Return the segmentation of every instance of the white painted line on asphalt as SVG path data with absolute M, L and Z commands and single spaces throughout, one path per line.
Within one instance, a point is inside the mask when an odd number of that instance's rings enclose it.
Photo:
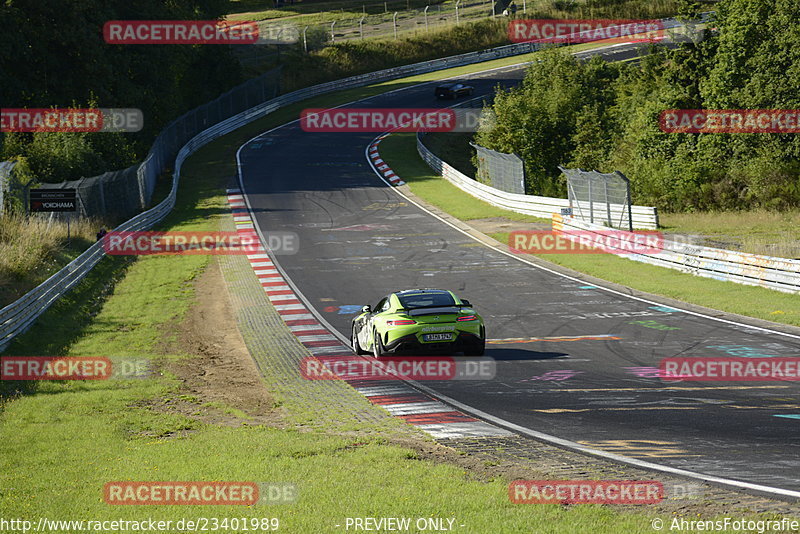
M 269 295 L 269 292 L 267 292 L 269 300 L 272 302 L 278 302 L 290 300 L 296 301 L 300 302 L 294 294 L 276 295 Z
M 339 344 L 331 346 L 306 346 L 306 349 L 310 351 L 314 355 L 334 353 L 345 353 L 350 351 L 349 347 Z
M 294 310 L 305 309 L 305 306 L 301 303 L 299 304 L 278 305 L 274 306 L 276 310 L 281 311 L 287 311 Z
M 498 418 L 485 414 L 484 419 L 490 420 L 507 427 L 514 427 L 518 432 L 529 435 L 537 434 L 539 439 L 552 442 L 562 442 L 564 446 L 598 456 L 602 456 L 623 463 L 637 462 L 642 466 L 660 471 L 672 472 L 693 478 L 699 478 L 724 484 L 791 496 L 800 498 L 800 492 L 786 490 L 709 476 L 632 459 L 581 446 L 573 442 L 533 431 Z M 294 120 L 261 133 L 241 145 L 236 154 L 238 179 L 241 187 L 243 178 L 241 171 L 242 167 L 240 155 L 242 149 L 249 143 L 266 134 L 298 121 Z M 419 388 L 428 392 L 434 396 L 448 402 L 454 406 L 459 406 L 461 410 L 474 415 L 482 412 L 460 403 L 454 403 L 453 399 L 435 392 L 417 383 L 411 382 Z M 538 265 L 515 255 L 493 247 L 489 247 L 534 267 L 583 284 L 581 280 Z M 793 335 L 758 327 L 753 327 L 727 320 L 708 316 L 699 313 L 682 310 L 689 314 L 699 316 L 726 323 L 743 326 L 790 337 L 800 339 L 800 336 Z M 395 188 L 390 187 L 398 194 L 423 210 L 476 241 L 481 242 L 466 232 L 445 220 L 437 216 L 404 195 Z M 314 315 L 307 314 L 309 318 L 316 316 L 317 320 L 326 325 L 332 333 L 344 341 L 344 336 L 334 329 L 310 303 L 310 308 Z M 642 298 L 629 295 L 607 288 L 600 286 L 600 289 L 629 298 L 655 305 L 660 305 Z M 366 155 L 368 163 L 374 167 L 371 160 L 371 153 L 377 150 L 375 146 L 382 139 L 386 137 L 389 133 L 384 133 L 373 142 Z M 287 282 L 292 285 L 297 293 L 304 302 L 310 302 L 296 287 L 293 281 L 287 277 Z M 516 65 L 507 65 L 479 72 L 509 69 Z M 461 437 L 460 432 L 455 432 L 453 436 L 442 435 L 441 437 Z M 400 88 L 382 95 L 406 90 L 410 88 Z M 252 212 L 249 198 L 245 198 L 248 205 L 248 209 Z M 356 102 L 350 102 L 336 107 L 342 107 Z M 263 236 L 260 229 L 256 224 L 256 230 Z M 418 85 L 424 85 L 432 82 L 426 82 Z M 390 182 L 383 181 L 391 186 Z M 293 315 L 292 319 L 299 318 Z
M 321 334 L 319 335 L 296 335 L 297 339 L 304 343 L 306 342 L 321 341 L 337 341 L 336 337 L 330 334 Z
M 305 325 L 294 325 L 288 326 L 292 332 L 299 332 L 313 330 L 325 330 L 323 326 L 319 324 L 309 324 Z
M 460 438 L 469 437 L 507 437 L 515 435 L 508 431 L 480 421 L 477 422 L 470 422 L 448 423 L 432 424 L 414 425 L 417 428 L 424 431 L 436 439 Z
M 308 313 L 306 314 L 282 314 L 282 318 L 284 321 L 295 320 L 300 320 L 317 319 L 313 314 Z
M 418 391 L 406 385 L 393 385 L 389 386 L 380 386 L 358 387 L 354 387 L 358 392 L 367 397 L 372 396 L 399 395 L 403 395 L 418 394 Z
M 397 416 L 406 415 L 425 414 L 449 412 L 454 412 L 453 408 L 437 401 L 430 402 L 404 403 L 399 404 L 379 405 L 393 415 Z

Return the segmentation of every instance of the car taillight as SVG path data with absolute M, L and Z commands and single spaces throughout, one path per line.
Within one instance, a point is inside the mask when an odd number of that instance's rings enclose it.
M 388 320 L 386 324 L 390 326 L 411 325 L 416 324 L 416 321 L 412 320 Z
M 467 316 L 462 316 L 457 318 L 457 321 L 473 321 L 477 320 L 477 316 L 473 315 L 465 315 Z

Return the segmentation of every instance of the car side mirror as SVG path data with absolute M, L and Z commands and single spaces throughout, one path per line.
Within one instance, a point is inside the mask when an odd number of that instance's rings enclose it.
M 371 311 L 371 307 L 370 305 L 366 305 L 361 308 L 362 313 L 370 313 Z
M 471 304 L 468 300 L 464 299 L 461 299 L 462 303 L 467 306 L 471 306 Z

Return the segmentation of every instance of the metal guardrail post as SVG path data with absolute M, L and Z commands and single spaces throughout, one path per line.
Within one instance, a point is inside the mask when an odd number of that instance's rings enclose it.
M 114 231 L 138 231 L 150 229 L 165 218 L 175 206 L 182 164 L 192 153 L 209 142 L 250 123 L 283 106 L 314 96 L 349 88 L 365 86 L 380 81 L 386 81 L 416 74 L 480 62 L 487 58 L 487 54 L 473 52 L 355 76 L 306 88 L 279 96 L 233 115 L 234 97 L 233 91 L 218 98 L 220 111 L 227 106 L 231 111 L 228 117 L 197 133 L 187 131 L 185 121 L 189 119 L 189 113 L 170 123 L 156 140 L 147 157 L 136 171 L 139 182 L 140 201 L 144 202 L 150 176 L 154 179 L 169 159 L 175 162 L 170 193 L 163 201 L 118 226 Z M 94 243 L 83 253 L 48 279 L 16 301 L 0 309 L 0 352 L 16 337 L 26 330 L 57 300 L 83 279 L 105 255 L 99 243 Z M 490 57 L 496 58 L 528 53 L 532 48 L 527 42 L 490 49 Z M 797 285 L 800 290 L 800 273 L 796 273 Z M 395 33 L 397 12 L 394 13 Z
M 628 227 L 629 231 L 633 231 L 632 207 L 632 200 L 631 196 L 630 187 L 628 187 L 626 194 L 626 199 L 628 219 Z M 656 216 L 656 222 L 655 224 L 658 228 L 658 220 Z

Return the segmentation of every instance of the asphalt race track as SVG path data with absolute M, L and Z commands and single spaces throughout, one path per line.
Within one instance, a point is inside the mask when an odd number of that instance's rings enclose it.
M 299 253 L 274 257 L 276 261 L 319 314 L 347 338 L 351 319 L 363 304 L 373 304 L 391 291 L 408 288 L 448 288 L 470 300 L 484 316 L 490 341 L 486 353 L 497 360 L 497 379 L 483 382 L 425 382 L 434 391 L 516 425 L 629 457 L 710 475 L 800 492 L 800 386 L 795 382 L 664 382 L 653 374 L 664 357 L 800 356 L 800 338 L 704 317 L 623 296 L 536 267 L 482 245 L 402 197 L 376 175 L 365 157 L 365 148 L 377 133 L 307 133 L 295 122 L 258 136 L 240 150 L 242 187 L 261 231 L 293 231 L 301 237 Z M 358 101 L 351 107 L 439 107 L 429 83 Z M 524 75 L 518 67 L 470 76 L 477 94 L 488 94 L 496 84 L 513 85 Z M 604 54 L 612 61 L 636 56 L 632 46 L 619 46 Z

